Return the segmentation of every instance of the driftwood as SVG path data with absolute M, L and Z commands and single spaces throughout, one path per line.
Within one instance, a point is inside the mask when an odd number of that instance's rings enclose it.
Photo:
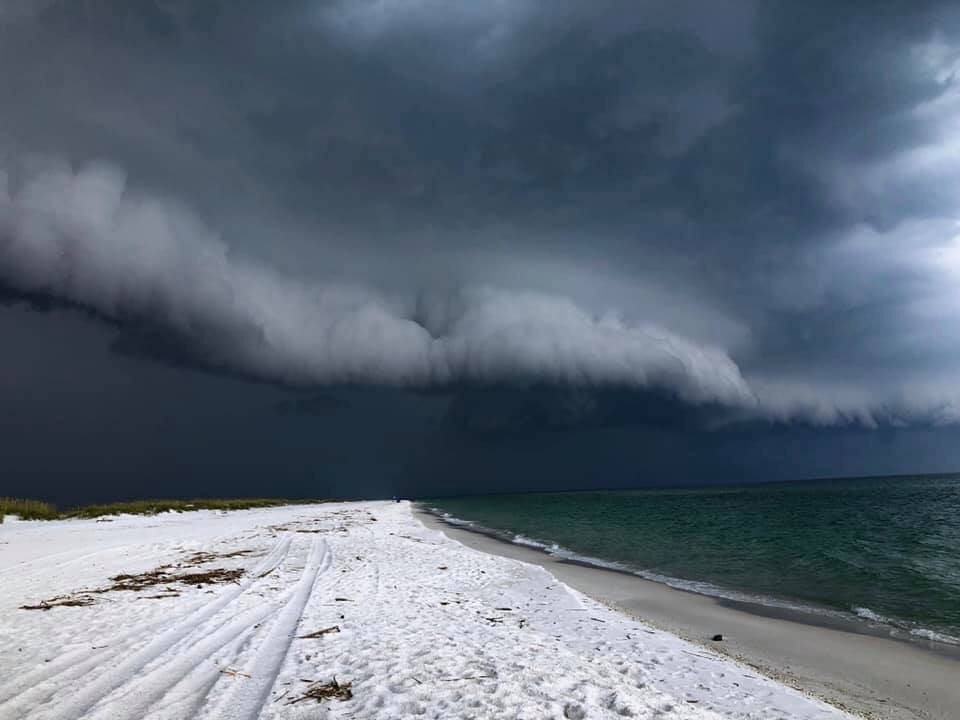
M 59 596 L 48 600 L 44 600 L 35 605 L 22 605 L 19 609 L 30 610 L 38 610 L 47 611 L 55 607 L 82 607 L 92 605 L 95 601 L 93 598 L 82 595 L 76 595 L 72 596 Z
M 301 636 L 297 636 L 301 639 L 316 639 L 328 634 L 341 632 L 339 626 L 333 626 L 321 629 L 311 633 Z

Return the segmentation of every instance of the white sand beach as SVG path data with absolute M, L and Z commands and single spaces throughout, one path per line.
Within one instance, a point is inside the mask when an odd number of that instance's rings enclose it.
M 468 547 L 541 566 L 561 581 L 622 612 L 744 662 L 767 675 L 865 717 L 881 720 L 956 720 L 960 703 L 960 688 L 956 681 L 960 668 L 960 651 L 954 646 L 923 640 L 907 641 L 890 636 L 889 627 L 871 629 L 862 623 L 833 621 L 810 614 L 752 603 L 736 602 L 676 588 L 629 573 L 578 562 L 525 545 L 505 541 L 447 522 L 432 514 L 416 510 L 416 516 L 429 527 L 436 528 Z M 724 637 L 720 643 L 709 641 L 719 631 Z
M 407 503 L 361 502 L 249 510 L 117 517 L 111 521 L 6 522 L 0 526 L 0 719 L 5 720 L 98 720 L 208 718 L 711 718 L 824 720 L 851 716 L 723 656 L 609 608 L 566 586 L 541 567 L 471 549 L 420 523 Z M 224 580 L 205 585 L 203 575 Z

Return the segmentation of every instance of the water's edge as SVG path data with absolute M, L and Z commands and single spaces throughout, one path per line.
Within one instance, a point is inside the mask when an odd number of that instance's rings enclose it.
M 506 544 L 521 546 L 550 556 L 559 561 L 625 574 L 667 586 L 674 590 L 705 596 L 723 606 L 753 614 L 831 629 L 900 641 L 960 661 L 960 638 L 955 637 L 907 622 L 887 618 L 866 608 L 856 608 L 854 612 L 845 612 L 798 601 L 793 601 L 725 588 L 709 582 L 680 579 L 631 567 L 623 563 L 582 555 L 554 543 L 549 543 L 504 530 L 487 527 L 474 521 L 458 518 L 428 503 L 418 502 L 413 504 L 416 510 L 434 517 L 450 527 L 484 536 Z

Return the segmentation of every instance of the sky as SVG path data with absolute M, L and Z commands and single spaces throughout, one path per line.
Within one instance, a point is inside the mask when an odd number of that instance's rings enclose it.
M 387 496 L 769 480 L 960 470 L 960 9 L 950 2 L 845 2 L 580 0 L 207 0 L 12 0 L 0 17 L 0 492 L 72 502 L 151 495 Z

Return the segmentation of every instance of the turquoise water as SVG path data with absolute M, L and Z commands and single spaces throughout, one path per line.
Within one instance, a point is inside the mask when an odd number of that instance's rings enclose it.
M 529 544 L 562 556 L 613 566 L 701 593 L 819 612 L 850 614 L 898 633 L 960 643 L 960 480 L 959 476 L 874 478 L 698 488 L 649 489 L 632 491 L 525 494 L 434 499 L 422 505 L 520 544 Z

